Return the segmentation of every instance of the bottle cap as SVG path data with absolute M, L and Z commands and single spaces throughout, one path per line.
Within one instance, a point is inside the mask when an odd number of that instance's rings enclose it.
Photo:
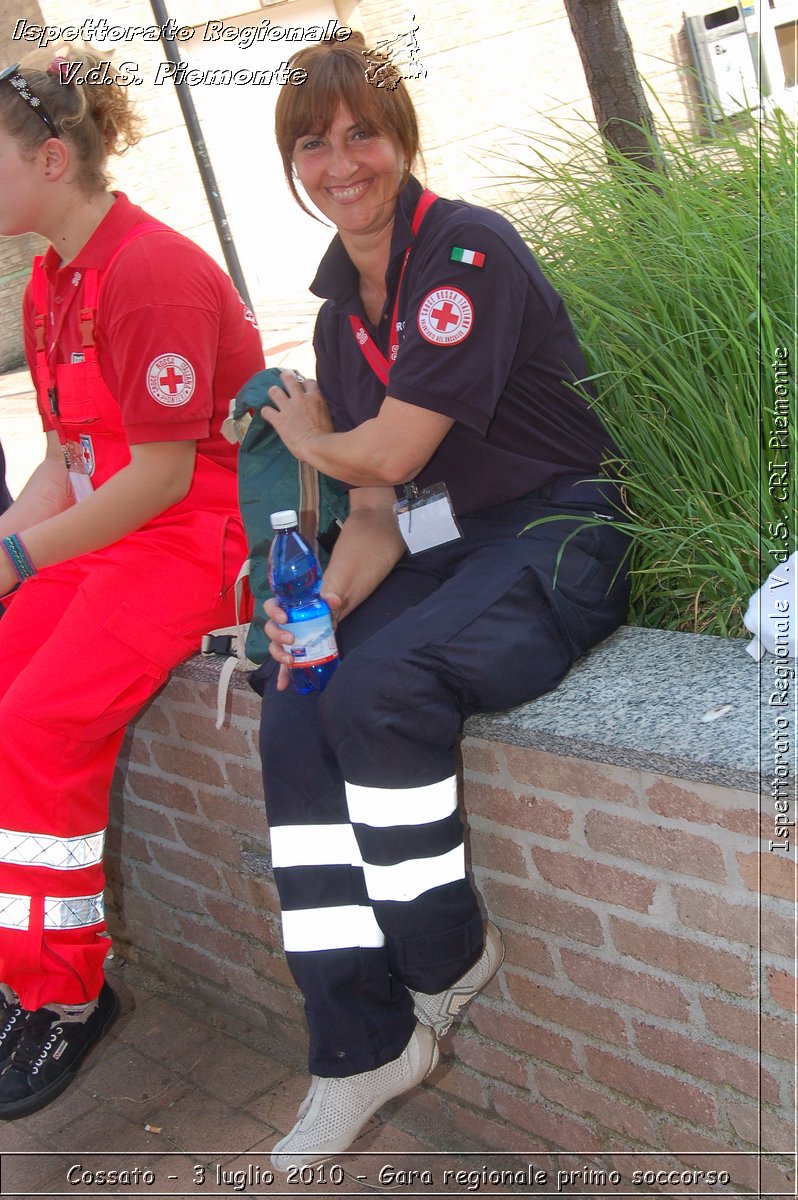
M 295 510 L 282 510 L 271 514 L 270 520 L 273 530 L 280 530 L 295 527 L 298 523 L 297 514 Z

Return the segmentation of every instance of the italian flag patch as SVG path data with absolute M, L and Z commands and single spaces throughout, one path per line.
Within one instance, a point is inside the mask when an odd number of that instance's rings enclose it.
M 451 261 L 460 262 L 478 267 L 482 267 L 485 263 L 486 255 L 483 253 L 475 250 L 458 247 L 453 247 L 450 256 Z

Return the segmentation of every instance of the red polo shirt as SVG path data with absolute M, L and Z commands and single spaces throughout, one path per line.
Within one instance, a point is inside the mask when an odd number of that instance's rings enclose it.
M 163 230 L 134 239 L 114 258 L 118 244 L 131 228 L 142 223 L 161 225 L 119 193 L 108 213 L 82 249 L 64 267 L 52 246 L 43 261 L 49 282 L 50 311 L 57 317 L 61 305 L 68 305 L 56 353 L 56 362 L 68 363 L 82 350 L 79 326 L 84 271 L 91 267 L 102 273 L 95 329 L 98 364 L 104 381 L 119 405 L 130 445 L 158 441 L 197 440 L 199 453 L 235 471 L 237 450 L 220 436 L 220 427 L 227 414 L 229 400 L 264 363 L 259 336 L 252 313 L 247 310 L 228 276 L 211 257 L 185 237 L 163 225 Z M 29 366 L 34 369 L 33 306 L 29 287 L 24 297 L 25 347 Z M 53 428 L 46 412 L 39 406 L 45 431 Z

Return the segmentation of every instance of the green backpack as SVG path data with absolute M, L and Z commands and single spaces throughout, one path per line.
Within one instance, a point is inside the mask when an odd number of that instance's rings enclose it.
M 253 618 L 246 632 L 244 647 L 246 657 L 252 665 L 264 662 L 268 655 L 268 641 L 264 632 L 264 601 L 272 595 L 267 576 L 268 557 L 273 535 L 269 516 L 275 511 L 293 509 L 297 511 L 300 530 L 325 567 L 341 526 L 349 511 L 348 493 L 341 484 L 296 459 L 284 445 L 277 433 L 261 416 L 260 409 L 272 403 L 268 396 L 268 388 L 281 385 L 279 369 L 269 368 L 256 373 L 240 390 L 231 405 L 231 413 L 223 429 L 228 439 L 239 443 L 238 478 L 239 503 L 249 549 L 248 567 L 249 585 L 254 601 Z

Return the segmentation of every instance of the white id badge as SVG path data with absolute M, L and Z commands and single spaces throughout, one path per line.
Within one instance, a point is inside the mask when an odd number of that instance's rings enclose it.
M 439 483 L 420 492 L 416 491 L 395 503 L 394 508 L 401 534 L 410 553 L 415 554 L 461 538 L 462 534 L 453 511 L 451 501 L 445 484 Z
M 75 501 L 79 502 L 92 494 L 93 488 L 88 468 L 89 462 L 92 461 L 93 455 L 90 444 L 81 448 L 75 441 L 71 440 L 62 445 L 71 488 Z
M 69 470 L 69 481 L 75 501 L 78 502 L 85 499 L 93 493 L 93 486 L 88 476 L 85 473 Z

